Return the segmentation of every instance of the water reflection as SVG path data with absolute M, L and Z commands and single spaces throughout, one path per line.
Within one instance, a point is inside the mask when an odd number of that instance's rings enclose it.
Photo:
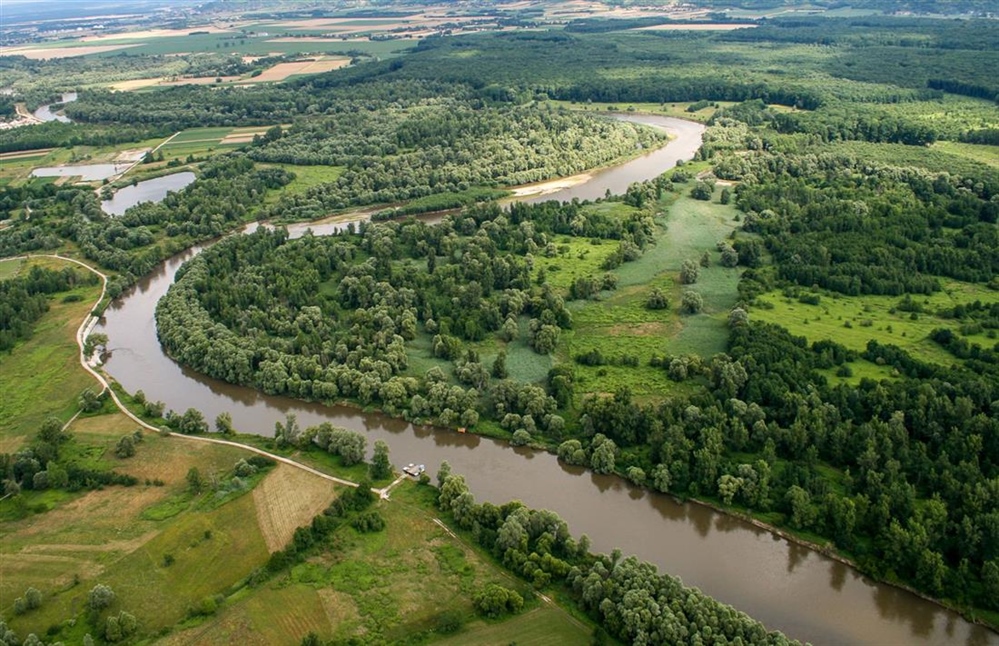
M 841 591 L 846 580 L 847 568 L 844 564 L 838 561 L 831 561 L 830 566 L 830 585 L 837 591 Z
M 809 549 L 796 543 L 788 542 L 788 556 L 787 573 L 793 573 L 797 567 L 806 560 L 811 552 Z
M 132 185 L 124 187 L 115 192 L 112 199 L 101 201 L 101 209 L 106 213 L 113 216 L 119 216 L 125 213 L 131 207 L 144 202 L 157 202 L 163 199 L 169 192 L 180 190 L 195 181 L 195 173 L 187 171 L 173 174 L 138 182 Z

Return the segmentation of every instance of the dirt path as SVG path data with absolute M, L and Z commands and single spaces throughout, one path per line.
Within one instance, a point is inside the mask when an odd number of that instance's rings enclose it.
M 92 313 L 83 320 L 77 331 L 76 338 L 79 349 L 79 363 L 107 392 L 121 413 L 145 429 L 159 433 L 161 429 L 147 423 L 129 410 L 121 401 L 104 376 L 95 368 L 84 354 L 84 342 L 100 318 Z M 269 458 L 279 463 L 286 464 L 342 486 L 357 487 L 357 483 L 327 474 L 289 458 L 274 454 L 258 448 L 236 442 L 205 437 L 172 433 L 171 437 L 191 441 L 212 443 L 240 448 Z M 102 281 L 102 291 L 91 312 L 97 309 L 106 296 L 108 277 L 97 269 L 81 261 L 56 254 L 37 254 L 18 257 L 25 260 L 34 257 L 46 257 L 73 263 L 82 267 L 100 277 Z M 399 482 L 399 480 L 382 489 L 371 488 L 381 499 L 388 499 L 388 490 Z
M 16 113 L 20 118 L 24 119 L 30 123 L 42 123 L 44 121 L 34 116 L 34 114 L 27 110 L 25 104 L 21 103 L 17 103 L 15 106 Z

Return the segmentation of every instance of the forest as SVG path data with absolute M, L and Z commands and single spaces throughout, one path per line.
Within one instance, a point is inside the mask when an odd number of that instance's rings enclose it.
M 260 131 L 237 150 L 201 152 L 185 161 L 198 179 L 184 190 L 110 218 L 101 211 L 96 186 L 14 181 L 0 185 L 0 256 L 56 250 L 73 252 L 111 273 L 111 297 L 196 241 L 218 240 L 185 265 L 156 310 L 157 337 L 168 355 L 187 368 L 233 384 L 322 404 L 346 403 L 423 424 L 469 431 L 553 452 L 564 465 L 619 476 L 640 487 L 743 514 L 845 558 L 869 576 L 915 589 L 992 625 L 999 623 L 999 218 L 997 42 L 995 20 L 794 15 L 727 32 L 635 31 L 632 22 L 580 20 L 562 29 L 427 37 L 407 55 L 257 88 L 181 86 L 134 94 L 89 87 L 65 111 L 75 121 L 0 132 L 0 151 L 117 146 L 196 128 L 256 126 Z M 518 505 L 477 504 L 461 477 L 440 476 L 438 507 L 504 566 L 539 588 L 559 584 L 615 638 L 632 643 L 783 643 L 783 637 L 632 559 L 590 555 L 559 518 Z M 692 161 L 619 195 L 560 204 L 499 201 L 510 186 L 572 175 L 623 160 L 665 143 L 656 131 L 605 116 L 620 111 L 678 114 L 705 123 L 704 143 Z M 52 295 L 84 279 L 73 272 L 35 272 L 0 283 L 0 352 L 26 339 Z M 276 431 L 275 446 L 324 451 L 349 467 L 364 460 L 364 438 L 332 427 L 300 431 L 290 423 Z M 377 215 L 332 235 L 291 237 L 280 225 L 227 236 L 248 223 L 315 220 L 362 207 Z M 290 565 L 355 518 L 346 498 L 275 557 L 274 570 Z M 3 462 L 8 479 L 29 491 L 60 443 L 57 437 Z M 198 410 L 162 413 L 152 416 L 170 432 L 205 434 L 210 426 Z M 645 336 L 596 338 L 601 312 L 619 327 L 650 330 Z M 45 63 L 5 62 L 28 85 Z M 113 55 L 94 68 L 110 74 L 128 65 Z M 235 61 L 213 55 L 198 70 L 219 70 Z M 30 96 L 46 99 L 59 86 L 39 84 Z M 151 71 L 175 64 L 165 59 L 148 62 Z M 893 2 L 920 12 L 925 2 Z M 56 458 L 52 477 L 66 485 Z
M 42 268 L 35 266 L 25 276 L 18 276 L 0 282 L 0 352 L 10 351 L 17 342 L 30 336 L 34 324 L 49 308 L 49 297 L 53 294 L 70 290 L 78 284 L 93 284 L 97 282 L 96 277 L 89 273 L 82 275 L 75 270 L 69 268 L 59 271 Z

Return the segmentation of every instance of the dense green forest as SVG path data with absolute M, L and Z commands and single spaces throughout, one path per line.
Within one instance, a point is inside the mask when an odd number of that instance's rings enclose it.
M 13 222 L 0 231 L 0 255 L 69 246 L 114 273 L 112 295 L 172 253 L 261 217 L 311 219 L 356 206 L 402 202 L 401 212 L 470 204 L 504 186 L 578 172 L 646 149 L 660 140 L 650 131 L 586 114 L 634 102 L 650 110 L 691 107 L 709 126 L 695 164 L 701 180 L 681 169 L 594 204 L 472 204 L 432 225 L 416 219 L 364 224 L 333 236 L 291 239 L 282 228 L 223 239 L 189 263 L 156 311 L 160 342 L 177 361 L 214 377 L 277 394 L 328 403 L 345 400 L 417 421 L 475 430 L 556 451 L 560 459 L 677 496 L 707 499 L 836 548 L 874 577 L 901 582 L 975 612 L 999 610 L 999 242 L 997 33 L 995 21 L 795 16 L 728 33 L 616 31 L 602 27 L 428 38 L 404 57 L 257 89 L 177 87 L 137 95 L 88 89 L 65 110 L 77 122 L 0 133 L 0 151 L 110 143 L 199 126 L 267 126 L 245 150 L 196 161 L 198 181 L 159 204 L 139 205 L 119 218 L 104 217 L 92 188 L 32 183 L 0 186 L 0 208 Z M 559 576 L 621 640 L 683 640 L 692 633 L 677 605 L 675 583 L 636 564 L 577 559 L 568 538 L 530 529 L 534 512 L 474 505 L 458 479 L 442 483 L 442 506 L 508 565 L 531 577 Z M 668 334 L 612 355 L 575 338 L 578 320 L 627 290 L 669 330 L 712 318 L 725 321 L 718 354 L 683 351 Z M 694 257 L 669 257 L 670 211 L 687 199 L 737 211 L 737 230 Z M 932 316 L 943 323 L 914 340 L 869 317 L 836 319 L 836 332 L 822 337 L 800 332 L 849 300 L 869 310 L 876 299 L 891 299 L 891 314 L 915 322 Z M 732 273 L 733 308 L 706 314 L 698 276 L 720 265 Z M 641 394 L 591 377 L 626 372 L 655 375 L 661 391 Z M 778 326 L 759 319 L 789 302 L 814 307 L 816 316 Z M 654 254 L 681 267 L 657 277 L 628 270 Z M 323 166 L 336 176 L 296 189 L 295 169 L 304 174 Z M 767 639 L 734 617 L 725 638 Z M 636 606 L 672 609 L 639 621 Z M 929 305 L 941 293 L 952 298 L 946 308 Z M 913 356 L 911 342 L 934 359 Z
M 386 108 L 374 114 L 347 113 L 294 126 L 291 130 L 271 140 L 263 137 L 249 154 L 255 161 L 345 167 L 335 182 L 318 185 L 302 195 L 285 197 L 272 207 L 271 214 L 284 218 L 310 219 L 351 206 L 395 202 L 444 193 L 461 193 L 473 188 L 499 188 L 572 175 L 660 144 L 665 137 L 642 126 L 583 117 L 564 110 L 528 107 L 488 108 L 443 98 L 399 113 Z

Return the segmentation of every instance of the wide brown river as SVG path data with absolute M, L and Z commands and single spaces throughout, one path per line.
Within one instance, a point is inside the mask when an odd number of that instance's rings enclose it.
M 148 399 L 164 401 L 168 409 L 182 411 L 195 406 L 211 421 L 220 412 L 229 411 L 238 431 L 269 435 L 286 414 L 295 414 L 303 427 L 325 421 L 367 434 L 369 447 L 379 438 L 388 442 L 395 464 L 424 463 L 432 474 L 445 459 L 455 472 L 464 474 L 477 499 L 501 503 L 517 498 L 532 507 L 552 509 L 566 520 L 574 534 L 588 533 L 596 550 L 609 551 L 616 547 L 656 564 L 665 571 L 792 637 L 818 644 L 999 644 L 999 635 L 903 590 L 871 581 L 847 566 L 739 520 L 697 504 L 678 504 L 669 497 L 639 489 L 616 477 L 599 475 L 560 464 L 553 455 L 470 435 L 423 427 L 346 407 L 327 407 L 285 398 L 265 396 L 253 390 L 213 380 L 178 365 L 162 352 L 155 333 L 154 312 L 156 302 L 167 290 L 181 264 L 201 250 L 196 247 L 167 261 L 111 305 L 99 330 L 109 335 L 112 354 L 105 369 L 129 391 L 143 390 Z M 595 175 L 587 184 L 544 197 L 548 199 L 592 198 L 624 191 L 629 183 L 653 178 L 682 159 L 689 159 L 700 145 L 703 126 L 669 117 L 629 116 L 623 118 L 665 128 L 677 137 L 662 149 Z M 317 235 L 338 225 L 311 225 Z M 292 228 L 292 235 L 300 235 L 306 226 Z

